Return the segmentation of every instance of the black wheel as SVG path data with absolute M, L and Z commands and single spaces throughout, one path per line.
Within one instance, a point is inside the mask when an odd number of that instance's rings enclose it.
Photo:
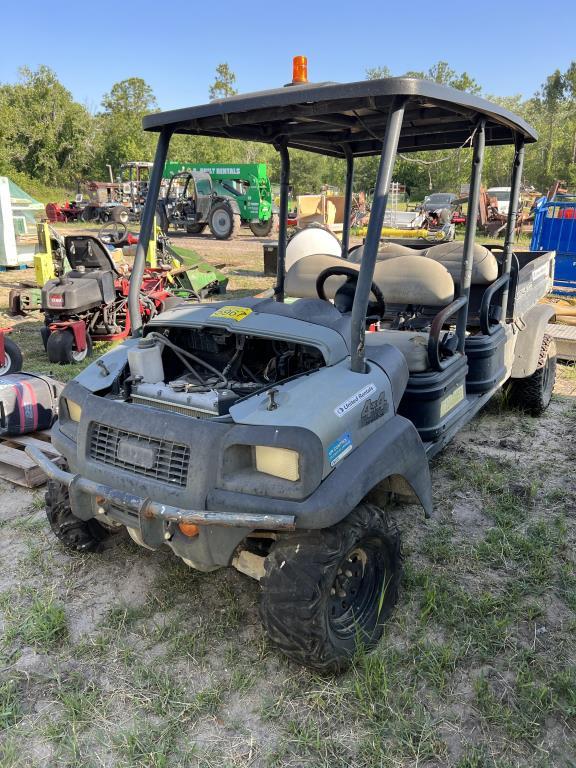
M 400 539 L 397 529 L 389 523 L 383 509 L 362 503 L 344 521 L 329 529 L 296 533 L 279 539 L 265 560 L 265 575 L 260 582 L 263 591 L 260 608 L 263 624 L 270 638 L 284 653 L 297 662 L 324 672 L 338 671 L 346 667 L 358 649 L 371 650 L 376 646 L 382 634 L 383 625 L 397 601 L 401 566 Z
M 234 213 L 230 205 L 224 201 L 216 204 L 212 209 L 209 215 L 209 226 L 212 233 L 217 239 L 222 240 L 233 238 L 237 232 L 240 226 L 240 216 Z
M 537 416 L 543 413 L 550 403 L 555 383 L 557 366 L 556 351 L 556 345 L 553 337 L 546 334 L 543 338 L 536 370 L 531 376 L 524 378 L 511 380 L 508 392 L 509 400 L 512 405 L 520 408 L 533 416 Z
M 266 237 L 273 231 L 276 218 L 275 216 L 271 216 L 266 222 L 251 223 L 248 225 L 253 234 L 258 237 Z
M 0 376 L 16 373 L 22 370 L 23 358 L 21 351 L 15 342 L 5 336 L 4 339 L 5 361 L 3 366 L 0 366 Z
M 119 205 L 114 205 L 109 213 L 109 219 L 114 222 L 117 222 L 123 224 L 127 224 L 129 220 L 129 214 L 128 210 L 124 207 Z
M 76 349 L 73 331 L 67 329 L 65 330 L 57 330 L 51 333 L 48 338 L 46 348 L 49 361 L 53 363 L 65 364 L 81 362 L 92 354 L 92 342 L 89 335 L 86 336 L 87 344 L 86 349 L 82 351 Z
M 206 228 L 207 222 L 203 224 L 187 224 L 186 229 L 187 233 L 193 235 L 199 235 L 203 233 Z
M 68 490 L 64 485 L 49 479 L 45 496 L 46 512 L 51 529 L 60 541 L 68 548 L 74 551 L 94 551 L 100 548 L 103 542 L 116 532 L 116 530 L 107 528 L 94 519 L 83 521 L 74 516 L 70 507 Z
M 80 214 L 80 218 L 82 222 L 90 222 L 95 218 L 97 213 L 97 209 L 93 206 L 88 205 L 84 208 Z
M 44 349 L 47 350 L 47 345 L 48 339 L 50 335 L 50 331 L 49 326 L 45 325 L 41 327 L 40 332 Z

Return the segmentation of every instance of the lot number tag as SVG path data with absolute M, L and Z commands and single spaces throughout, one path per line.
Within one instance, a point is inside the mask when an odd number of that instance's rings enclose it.
M 210 315 L 210 317 L 223 318 L 235 321 L 240 321 L 252 313 L 251 309 L 245 307 L 227 306 L 219 309 Z

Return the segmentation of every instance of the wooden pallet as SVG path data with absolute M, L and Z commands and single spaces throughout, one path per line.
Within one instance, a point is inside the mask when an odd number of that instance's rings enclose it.
M 38 487 L 46 482 L 47 476 L 43 471 L 25 452 L 26 446 L 32 446 L 39 449 L 50 458 L 60 463 L 61 455 L 51 443 L 50 430 L 43 431 L 19 436 L 8 436 L 0 437 L 0 478 L 28 488 Z

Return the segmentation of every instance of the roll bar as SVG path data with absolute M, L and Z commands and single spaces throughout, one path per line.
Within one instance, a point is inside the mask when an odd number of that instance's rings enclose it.
M 514 158 L 513 162 L 511 180 L 511 195 L 509 211 L 505 235 L 504 248 L 504 258 L 502 274 L 509 277 L 511 269 L 513 250 L 514 233 L 518 216 L 521 180 L 525 151 L 525 143 L 524 139 L 520 137 L 516 137 Z M 509 282 L 507 282 L 504 287 L 501 299 L 502 315 L 505 319 L 507 311 L 509 288 Z
M 133 337 L 138 337 L 142 335 L 142 322 L 140 306 L 140 289 L 145 269 L 146 255 L 150 239 L 153 234 L 156 205 L 158 198 L 170 140 L 173 130 L 172 128 L 163 128 L 159 136 L 151 175 L 142 218 L 136 253 L 130 280 L 128 300 L 128 308 Z
M 345 196 L 343 218 L 343 225 L 341 247 L 341 254 L 342 258 L 347 258 L 349 247 L 349 240 L 350 232 L 353 188 L 354 172 L 354 157 L 349 147 L 345 146 L 342 148 L 346 155 L 346 177 Z
M 281 161 L 280 182 L 280 194 L 279 217 L 278 240 L 277 271 L 277 276 L 276 285 L 274 289 L 274 296 L 276 301 L 283 302 L 284 298 L 285 272 L 285 265 L 287 241 L 287 224 L 290 166 L 290 159 L 286 141 L 275 146 L 279 153 Z
M 365 334 L 366 316 L 385 212 L 387 205 L 389 191 L 401 130 L 405 107 L 405 99 L 397 98 L 392 103 L 388 118 L 370 217 L 352 310 L 351 327 L 351 370 L 360 373 L 366 373 L 365 356 Z
M 458 340 L 458 351 L 463 354 L 464 352 L 470 290 L 477 219 L 479 208 L 481 177 L 486 136 L 485 131 L 485 121 L 481 119 L 476 128 L 473 140 L 473 152 L 467 222 L 464 242 L 462 266 L 459 287 L 459 297 L 466 298 L 457 316 L 456 329 Z

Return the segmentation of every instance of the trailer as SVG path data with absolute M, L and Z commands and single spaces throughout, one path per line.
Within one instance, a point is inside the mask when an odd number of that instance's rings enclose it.
M 557 306 L 556 323 L 549 325 L 548 332 L 555 338 L 559 359 L 576 362 L 576 306 L 570 306 L 576 298 L 576 197 L 564 195 L 555 196 L 551 199 L 542 198 L 536 206 L 531 250 L 556 251 L 553 292 L 549 300 Z

